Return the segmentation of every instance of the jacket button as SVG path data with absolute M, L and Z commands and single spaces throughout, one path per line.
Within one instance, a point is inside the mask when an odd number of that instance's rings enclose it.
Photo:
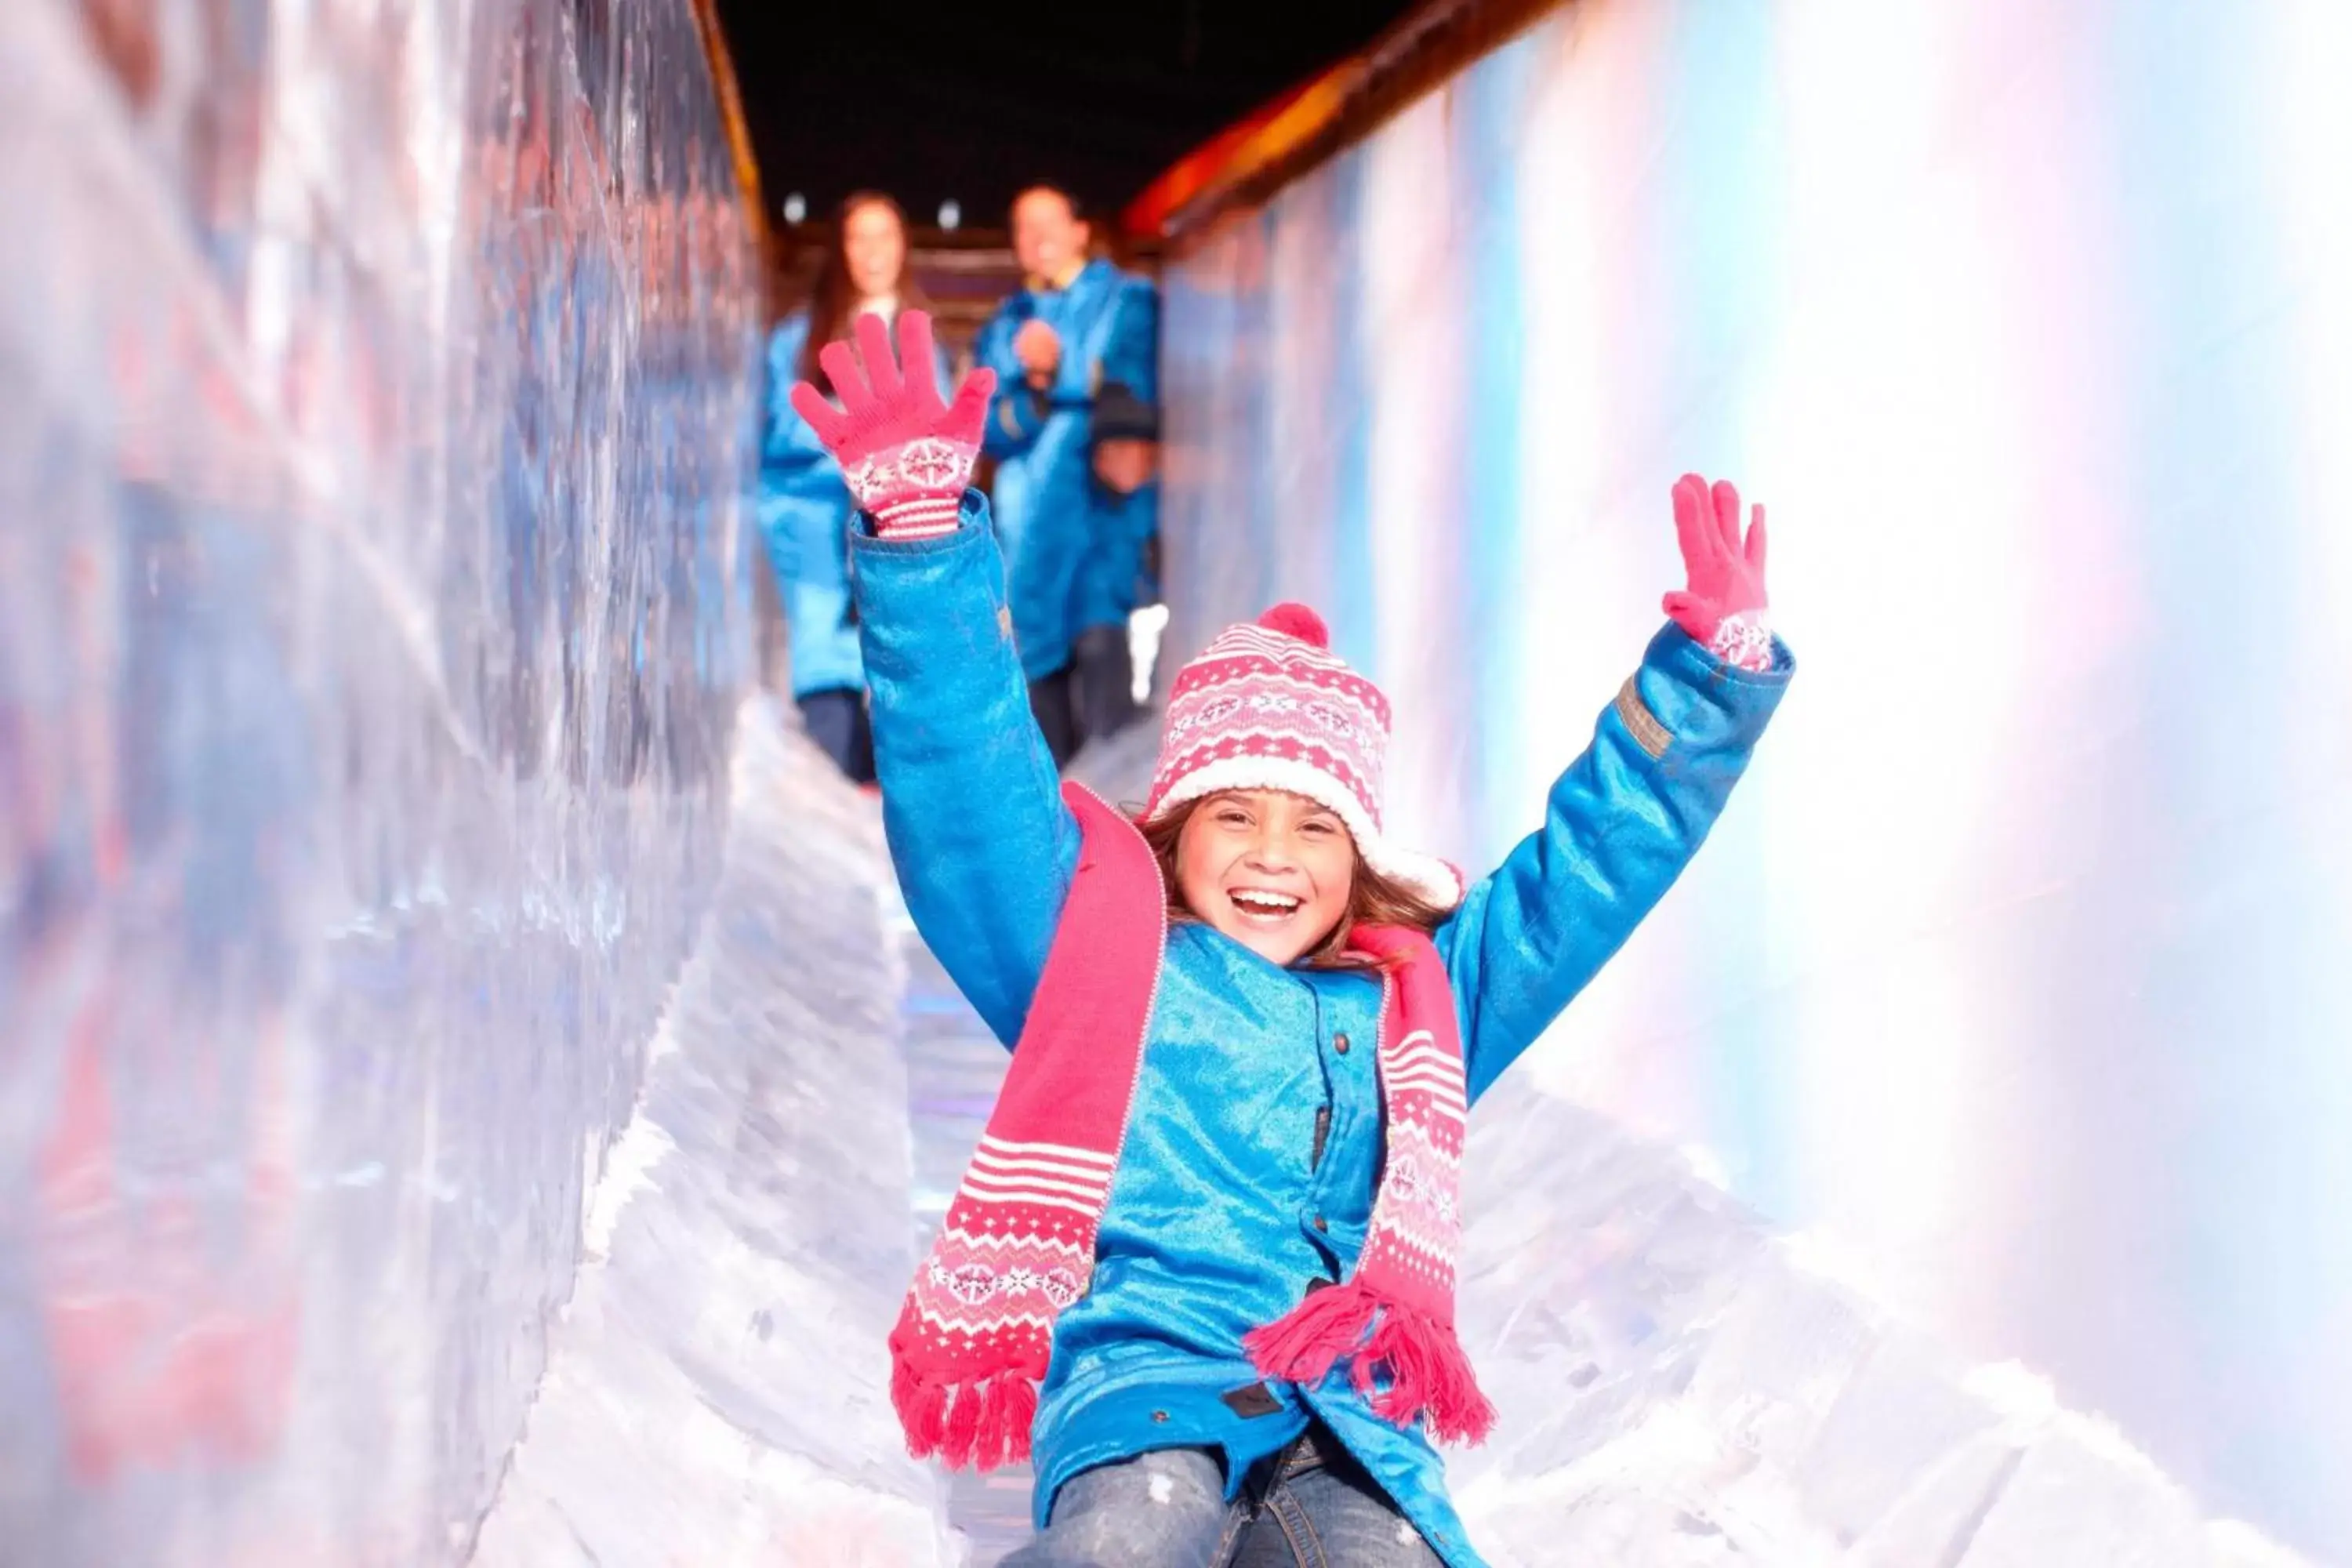
M 1333 1043 L 1335 1051 L 1341 1055 L 1347 1055 L 1350 1049 L 1350 1041 L 1348 1034 L 1340 1033 L 1335 1036 Z
M 1170 1419 L 1169 1413 L 1164 1410 L 1155 1410 L 1150 1413 L 1150 1419 L 1156 1423 L 1164 1424 Z
M 1327 1219 L 1318 1213 L 1312 1221 L 1315 1229 L 1319 1233 L 1328 1233 L 1328 1228 Z

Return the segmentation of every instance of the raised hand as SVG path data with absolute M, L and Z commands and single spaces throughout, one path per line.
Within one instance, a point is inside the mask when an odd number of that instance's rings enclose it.
M 948 534 L 957 527 L 959 504 L 973 468 L 995 377 L 985 366 L 968 374 L 951 405 L 944 404 L 933 373 L 934 353 L 930 319 L 922 311 L 907 311 L 899 318 L 899 353 L 894 356 L 888 329 L 877 315 L 862 315 L 856 325 L 856 350 L 839 341 L 824 347 L 819 358 L 841 406 L 804 381 L 793 387 L 790 402 L 839 463 L 849 489 L 879 536 L 899 540 Z
M 1711 486 L 1699 475 L 1686 473 L 1673 488 L 1676 531 L 1687 572 L 1688 588 L 1664 595 L 1663 610 L 1693 638 L 1727 661 L 1755 671 L 1770 669 L 1773 660 L 1765 579 L 1767 540 L 1764 508 L 1757 504 L 1743 540 L 1738 493 L 1731 483 L 1722 480 Z

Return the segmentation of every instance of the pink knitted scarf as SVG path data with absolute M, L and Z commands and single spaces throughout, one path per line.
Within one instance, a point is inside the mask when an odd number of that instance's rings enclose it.
M 1056 1317 L 1089 1287 L 1097 1232 L 1116 1172 L 1154 1002 L 1167 932 L 1167 895 L 1153 853 L 1130 822 L 1078 785 L 1064 786 L 1083 834 L 1079 863 L 1030 1015 L 979 1147 L 891 1336 L 894 1400 L 913 1455 L 983 1469 L 1024 1458 Z M 1286 1315 L 1247 1334 L 1243 1346 L 1262 1377 L 1313 1385 L 1343 1363 L 1378 1415 L 1402 1426 L 1419 1416 L 1440 1440 L 1478 1442 L 1494 1420 L 1454 1329 L 1460 1162 L 1467 1106 L 1454 996 L 1434 944 L 1416 931 L 1357 927 L 1349 945 L 1380 965 L 1385 991 L 1378 1059 L 1388 1149 L 1366 1241 L 1351 1279 L 1309 1294 Z

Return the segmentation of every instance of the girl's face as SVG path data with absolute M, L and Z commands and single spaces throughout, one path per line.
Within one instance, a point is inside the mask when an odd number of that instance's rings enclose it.
M 878 203 L 866 203 L 852 210 L 844 219 L 841 243 L 851 285 L 862 301 L 887 297 L 898 289 L 906 253 L 906 237 L 896 214 Z
M 1187 820 L 1177 846 L 1178 890 L 1187 908 L 1204 922 L 1270 961 L 1286 967 L 1319 946 L 1344 918 L 1352 890 L 1357 853 L 1351 836 L 1336 814 L 1304 797 L 1276 791 L 1236 791 L 1207 797 Z

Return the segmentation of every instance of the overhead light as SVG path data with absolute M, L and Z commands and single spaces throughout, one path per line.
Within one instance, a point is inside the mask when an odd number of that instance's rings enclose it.
M 960 205 L 955 199 L 948 199 L 940 205 L 938 217 L 939 226 L 943 230 L 952 231 L 959 227 L 961 216 Z
M 796 225 L 803 221 L 806 213 L 806 202 L 802 193 L 795 191 L 786 195 L 782 206 L 782 214 L 786 222 Z

